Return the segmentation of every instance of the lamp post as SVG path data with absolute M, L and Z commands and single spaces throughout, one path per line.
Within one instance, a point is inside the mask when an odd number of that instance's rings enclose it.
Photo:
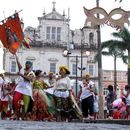
M 86 52 L 85 56 L 83 56 L 84 50 L 84 43 L 86 43 L 82 41 L 84 41 L 84 28 L 85 28 L 84 26 L 81 30 L 80 28 L 81 34 L 81 69 L 79 66 L 79 68 L 81 71 L 81 82 L 82 80 L 83 74 L 83 70 L 85 70 L 85 68 L 83 68 L 83 57 L 88 57 L 90 55 L 90 51 L 86 51 L 85 54 Z
M 78 75 L 77 71 L 78 61 L 78 56 L 76 54 L 76 98 L 78 95 Z
M 82 77 L 83 65 L 83 45 L 84 47 L 83 43 L 83 39 L 84 35 L 83 28 L 81 30 L 81 80 L 82 82 Z
M 88 58 L 89 54 L 90 56 L 90 51 L 86 51 L 84 56 L 82 51 L 80 58 L 81 58 L 81 67 L 78 67 L 78 68 L 81 72 L 81 77 L 80 75 L 81 78 L 81 82 L 83 77 L 83 72 L 85 69 L 85 67 L 83 67 L 83 58 Z
M 76 70 L 75 69 L 76 73 L 76 77 L 75 78 L 76 84 L 75 88 L 76 86 L 75 90 L 76 96 L 77 98 L 78 90 L 78 69 L 82 71 L 86 68 L 83 68 L 82 64 L 84 63 L 81 63 L 81 67 L 82 68 L 78 67 L 78 58 L 82 58 L 82 62 L 84 57 L 88 57 L 90 54 L 90 52 L 88 51 L 86 51 L 86 56 L 80 55 L 81 56 L 76 55 L 74 56 L 69 54 L 71 54 L 70 50 L 64 50 L 63 55 L 65 57 L 71 57 L 76 58 L 76 68 L 75 66 Z M 82 72 L 80 73 L 82 74 Z M 80 76 L 82 77 L 82 75 Z

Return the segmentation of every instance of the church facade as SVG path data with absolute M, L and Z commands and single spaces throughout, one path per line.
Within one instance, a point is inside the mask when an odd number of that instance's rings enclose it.
M 98 85 L 98 64 L 96 60 L 95 61 L 95 56 L 97 53 L 97 29 L 95 28 L 91 28 L 87 26 L 83 26 L 83 28 L 81 29 L 70 30 L 70 20 L 69 16 L 66 16 L 64 10 L 62 15 L 56 11 L 55 4 L 53 3 L 52 11 L 51 12 L 46 14 L 44 10 L 43 15 L 44 16 L 38 17 L 39 25 L 35 28 L 29 26 L 24 30 L 24 34 L 28 36 L 31 40 L 30 44 L 31 48 L 29 49 L 21 47 L 17 52 L 17 54 L 21 63 L 24 68 L 25 61 L 29 60 L 33 62 L 33 70 L 40 69 L 44 72 L 45 76 L 46 75 L 51 71 L 55 73 L 56 74 L 58 74 L 58 69 L 60 65 L 65 65 L 69 67 L 71 73 L 70 74 L 70 78 L 72 79 L 76 79 L 81 80 L 83 76 L 85 73 L 89 73 L 91 75 L 91 79 L 95 82 L 96 85 Z M 3 63 L 4 69 L 6 72 L 6 77 L 10 80 L 16 80 L 18 70 L 15 58 L 12 54 L 7 51 L 9 50 L 4 50 L 4 59 Z M 64 53 L 67 49 L 67 54 L 65 57 Z

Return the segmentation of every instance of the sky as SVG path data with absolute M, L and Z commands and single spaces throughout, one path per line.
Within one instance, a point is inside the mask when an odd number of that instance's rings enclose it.
M 20 18 L 22 18 L 24 23 L 24 27 L 31 26 L 36 28 L 38 25 L 38 17 L 41 17 L 43 14 L 44 8 L 46 13 L 50 13 L 52 10 L 52 3 L 54 0 L 0 0 L 0 21 L 1 21 L 11 15 L 16 11 L 14 10 L 21 11 L 19 14 Z M 91 9 L 95 7 L 96 7 L 96 0 L 55 0 L 56 3 L 56 11 L 61 14 L 63 14 L 63 10 L 65 10 L 65 13 L 68 17 L 68 8 L 70 8 L 70 14 L 69 12 L 70 18 L 70 28 L 73 29 L 78 29 L 83 27 L 86 17 L 83 10 L 83 6 L 87 8 L 87 9 Z M 109 13 L 109 12 L 115 8 L 121 7 L 123 9 L 127 11 L 129 11 L 130 10 L 128 5 L 130 5 L 130 0 L 123 0 L 123 2 L 122 3 L 116 2 L 113 1 L 115 0 L 99 0 L 99 5 Z M 111 35 L 112 32 L 117 31 L 111 27 L 105 25 L 101 27 L 101 41 L 105 41 L 108 40 L 112 38 Z M 109 57 L 104 57 L 103 55 L 102 60 L 102 65 L 103 69 L 112 70 L 113 70 L 113 58 Z M 117 70 L 127 70 L 127 66 L 123 64 L 121 60 L 118 60 L 117 65 Z M 0 71 L 2 68 L 2 51 L 0 48 Z

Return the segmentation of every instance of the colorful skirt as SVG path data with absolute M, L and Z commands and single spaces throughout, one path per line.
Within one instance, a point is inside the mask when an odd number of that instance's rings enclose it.
M 60 96 L 60 97 L 55 94 L 54 97 L 55 108 L 56 112 L 58 115 L 55 116 L 59 116 L 60 114 L 61 118 L 66 119 L 64 118 L 73 119 L 78 119 L 82 117 L 82 114 L 73 96 L 74 95 L 69 96 L 65 98 Z
M 48 98 L 46 94 L 43 90 L 38 89 L 34 89 L 33 92 L 33 96 L 34 100 L 32 114 L 33 112 L 32 117 L 33 115 L 33 120 L 44 120 L 52 118 L 52 115 L 49 111 L 49 102 Z

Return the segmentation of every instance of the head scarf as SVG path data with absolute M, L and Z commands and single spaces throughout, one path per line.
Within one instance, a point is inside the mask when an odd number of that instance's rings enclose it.
M 29 64 L 31 67 L 33 63 L 30 61 L 26 61 L 25 65 L 26 64 Z

